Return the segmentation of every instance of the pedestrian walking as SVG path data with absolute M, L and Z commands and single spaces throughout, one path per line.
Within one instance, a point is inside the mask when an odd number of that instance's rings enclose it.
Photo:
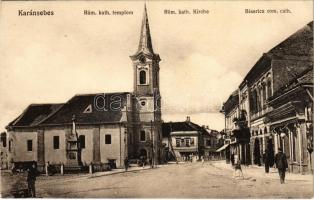
M 233 177 L 236 178 L 238 177 L 244 179 L 244 177 L 241 166 L 241 163 L 240 158 L 239 160 L 237 156 L 235 156 L 234 172 L 234 173 Z
M 125 171 L 127 171 L 129 166 L 129 161 L 127 156 L 124 160 Z
M 153 168 L 154 167 L 153 164 L 152 158 L 150 158 L 149 161 L 150 167 Z
M 204 165 L 204 156 L 201 156 L 202 165 Z
M 288 167 L 287 159 L 285 153 L 283 153 L 281 148 L 278 148 L 278 152 L 275 157 L 276 167 L 278 168 L 278 172 L 280 177 L 280 182 L 282 185 L 285 181 L 285 174 L 286 170 Z
M 144 160 L 146 160 L 144 156 L 143 155 L 141 160 L 142 162 L 142 166 L 144 170 L 145 164 L 146 161 Z
M 37 172 L 36 167 L 34 162 L 31 167 L 28 168 L 27 182 L 28 184 L 28 192 L 30 196 L 31 197 L 36 197 L 36 193 L 35 184 Z
M 269 153 L 267 149 L 266 149 L 263 155 L 265 168 L 265 173 L 269 173 L 270 163 L 269 157 Z

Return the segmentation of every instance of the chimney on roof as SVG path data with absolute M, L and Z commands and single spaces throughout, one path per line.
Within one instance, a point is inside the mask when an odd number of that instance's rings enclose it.
M 187 116 L 186 118 L 186 122 L 190 122 L 190 116 Z
M 76 133 L 76 126 L 75 122 L 76 118 L 74 114 L 72 116 L 72 134 L 75 135 Z

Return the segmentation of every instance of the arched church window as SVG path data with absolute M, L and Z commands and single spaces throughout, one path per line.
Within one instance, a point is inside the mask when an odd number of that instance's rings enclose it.
M 145 70 L 141 70 L 139 74 L 140 80 L 140 84 L 146 84 L 146 71 Z

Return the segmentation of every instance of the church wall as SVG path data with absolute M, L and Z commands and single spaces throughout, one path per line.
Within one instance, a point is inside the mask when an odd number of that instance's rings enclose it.
M 82 149 L 81 153 L 81 157 L 82 163 L 84 163 L 88 164 L 92 162 L 93 162 L 93 151 L 94 147 L 93 140 L 94 128 L 92 127 L 88 127 L 84 128 L 77 128 L 77 130 L 78 136 L 83 135 L 85 136 L 85 148 Z
M 44 138 L 45 144 L 45 162 L 49 162 L 49 164 L 55 164 L 66 163 L 66 132 L 71 130 L 69 128 L 68 130 L 63 127 L 53 127 L 55 128 L 50 128 L 45 130 L 44 134 L 45 134 Z M 53 137 L 55 136 L 59 136 L 59 149 L 54 149 L 53 142 Z
M 100 128 L 100 150 L 101 162 L 106 163 L 108 163 L 109 159 L 115 160 L 117 168 L 118 167 L 122 167 L 125 156 L 126 151 L 125 150 L 127 138 L 126 137 L 125 129 L 122 125 L 118 124 L 116 125 L 102 125 Z M 105 135 L 111 135 L 111 144 L 106 144 L 105 141 Z
M 37 131 L 29 131 L 25 130 L 27 131 L 15 131 L 10 133 L 11 140 L 13 144 L 12 145 L 11 155 L 14 162 L 34 161 L 37 161 Z M 28 151 L 27 146 L 27 142 L 28 140 L 32 140 L 32 151 Z

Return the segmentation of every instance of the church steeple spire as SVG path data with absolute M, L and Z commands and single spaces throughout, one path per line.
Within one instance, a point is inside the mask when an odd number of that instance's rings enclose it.
M 144 10 L 142 22 L 140 38 L 138 49 L 138 52 L 142 52 L 141 51 L 146 54 L 154 54 L 152 44 L 150 32 L 149 23 L 147 13 L 146 3 L 144 6 Z
M 144 6 L 144 10 L 142 22 L 140 37 L 138 48 L 136 54 L 142 53 L 147 54 L 154 54 L 154 53 L 152 45 L 151 37 L 147 12 L 146 3 Z

